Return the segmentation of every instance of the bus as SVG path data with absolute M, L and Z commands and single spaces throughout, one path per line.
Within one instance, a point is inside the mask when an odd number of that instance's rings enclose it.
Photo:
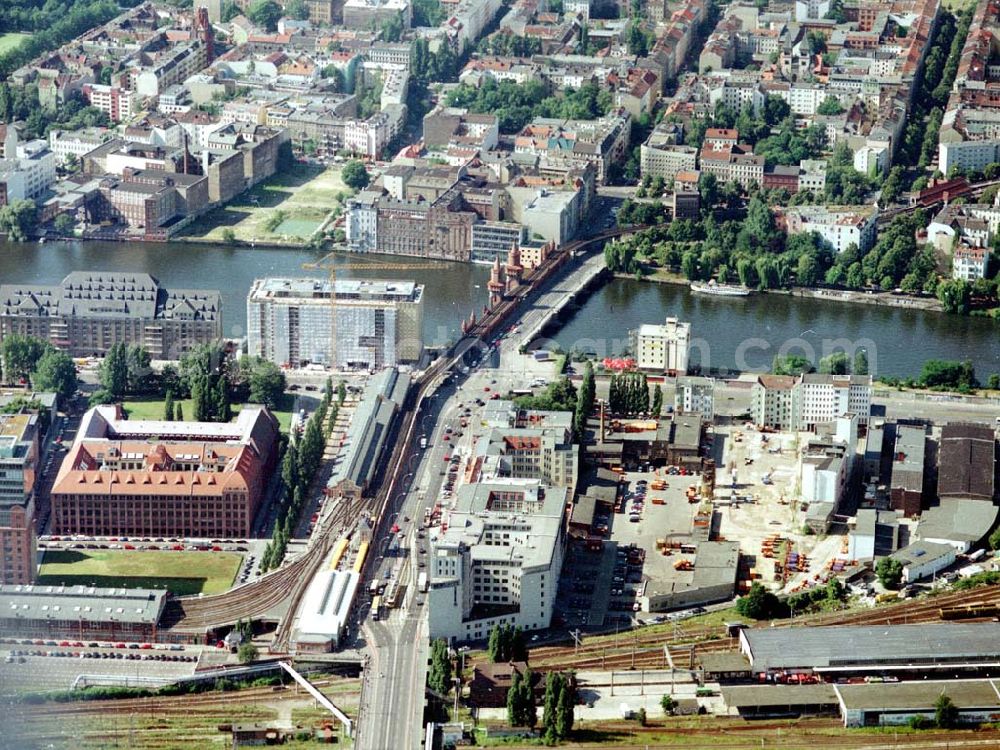
M 380 612 L 382 601 L 381 596 L 377 595 L 372 600 L 371 610 L 371 614 L 372 620 L 377 621 L 380 619 Z
M 401 605 L 406 586 L 407 585 L 396 582 L 389 590 L 384 599 L 386 607 L 392 609 L 398 608 Z

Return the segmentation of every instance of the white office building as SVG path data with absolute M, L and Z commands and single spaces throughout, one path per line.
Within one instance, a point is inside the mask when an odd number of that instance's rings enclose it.
M 260 356 L 277 364 L 298 367 L 312 363 L 344 369 L 358 368 L 377 369 L 419 359 L 422 351 L 423 286 L 411 281 L 389 281 L 338 279 L 332 300 L 330 280 L 310 278 L 268 278 L 255 280 L 247 299 L 248 347 L 250 356 Z
M 631 332 L 632 342 L 632 349 L 635 354 L 636 366 L 641 370 L 649 370 L 661 373 L 672 373 L 683 376 L 687 372 L 690 341 L 690 323 L 680 321 L 676 318 L 668 317 L 663 325 L 644 324 L 638 329 Z
M 714 418 L 714 396 L 715 380 L 711 378 L 690 376 L 677 377 L 674 406 L 676 412 L 683 413 L 696 413 L 701 414 L 706 422 L 712 422 Z
M 456 506 L 449 516 L 447 529 L 431 544 L 430 581 L 427 604 L 430 636 L 461 642 L 486 639 L 494 626 L 504 624 L 528 630 L 544 629 L 550 626 L 564 554 L 564 512 L 568 497 L 567 489 L 550 487 L 534 479 L 505 478 L 501 481 L 465 485 L 459 489 Z

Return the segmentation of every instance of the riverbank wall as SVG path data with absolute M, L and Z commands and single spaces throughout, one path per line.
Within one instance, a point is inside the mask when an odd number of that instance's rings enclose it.
M 944 312 L 941 303 L 935 298 L 883 292 L 876 292 L 808 287 L 794 287 L 790 289 L 775 289 L 756 293 L 761 294 L 778 294 L 788 296 L 819 299 L 843 302 L 922 310 L 934 312 Z M 688 287 L 691 283 L 681 276 L 650 275 L 642 277 L 642 281 Z M 619 272 L 613 277 L 634 280 L 636 276 Z

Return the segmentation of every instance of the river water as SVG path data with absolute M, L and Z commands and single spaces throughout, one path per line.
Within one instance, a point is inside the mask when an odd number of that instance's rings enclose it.
M 671 315 L 692 323 L 692 362 L 708 368 L 765 370 L 778 351 L 820 356 L 840 338 L 839 348 L 866 347 L 876 374 L 914 376 L 927 358 L 972 359 L 981 380 L 1000 369 L 1000 325 L 992 321 L 929 312 L 774 295 L 758 295 L 747 298 L 715 298 L 692 295 L 686 287 L 618 279 L 597 290 L 553 336 L 564 349 L 592 350 L 600 355 L 619 353 L 627 344 L 628 332 L 643 323 L 657 323 Z M 0 242 L 0 283 L 22 282 L 55 284 L 73 270 L 149 272 L 167 287 L 220 289 L 222 293 L 224 333 L 231 338 L 245 335 L 245 297 L 254 278 L 271 275 L 315 275 L 300 266 L 320 255 L 304 249 L 245 248 L 179 243 L 54 242 L 44 244 Z M 424 342 L 436 346 L 456 337 L 462 320 L 474 309 L 480 310 L 486 298 L 487 267 L 395 257 L 369 255 L 338 257 L 340 277 L 413 279 L 425 285 Z M 417 269 L 387 270 L 353 270 L 346 267 L 347 262 L 416 265 Z
M 158 279 L 164 287 L 219 289 L 223 299 L 223 330 L 226 337 L 238 338 L 244 335 L 246 324 L 246 296 L 254 279 L 266 276 L 316 276 L 323 272 L 302 270 L 301 264 L 321 258 L 322 253 L 299 249 L 232 247 L 178 243 L 129 243 L 88 241 L 84 242 L 14 243 L 0 242 L 0 283 L 26 282 L 44 284 L 58 284 L 69 272 L 78 270 L 146 272 Z M 337 258 L 339 278 L 367 278 L 410 279 L 425 284 L 424 338 L 427 345 L 439 345 L 458 337 L 461 322 L 474 308 L 479 314 L 487 297 L 488 267 L 377 255 L 345 255 Z M 394 270 L 353 270 L 345 266 L 349 261 L 362 264 L 380 263 L 414 265 L 416 269 Z
M 866 348 L 874 375 L 917 376 L 925 360 L 932 358 L 960 360 L 971 359 L 980 380 L 1000 371 L 1000 325 L 996 321 L 925 311 L 778 295 L 755 295 L 744 298 L 719 298 L 693 294 L 684 286 L 616 278 L 591 296 L 552 337 L 565 350 L 593 351 L 601 356 L 618 354 L 628 344 L 627 332 L 645 323 L 660 323 L 669 315 L 692 324 L 691 364 L 708 368 L 766 371 L 777 353 L 804 354 L 814 361 L 832 350 Z

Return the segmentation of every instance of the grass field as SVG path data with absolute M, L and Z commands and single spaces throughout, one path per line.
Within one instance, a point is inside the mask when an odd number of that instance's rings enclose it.
M 164 413 L 164 400 L 157 398 L 143 399 L 129 400 L 124 403 L 124 407 L 130 419 L 143 420 L 162 420 Z M 278 420 L 282 431 L 287 432 L 290 427 L 294 396 L 283 393 L 279 408 L 273 412 Z M 191 420 L 194 412 L 192 403 L 190 399 L 174 401 L 182 405 L 183 414 L 186 420 Z M 234 416 L 240 411 L 241 405 L 235 403 L 232 407 Z
M 18 46 L 26 39 L 30 37 L 30 34 L 12 32 L 8 33 L 0 34 L 0 55 L 7 53 Z
M 220 593 L 230 587 L 240 567 L 242 555 L 237 553 L 207 552 L 89 550 L 55 550 L 45 552 L 37 582 L 40 585 L 93 585 L 102 587 L 146 588 L 167 589 L 176 595 Z
M 306 241 L 335 208 L 339 208 L 338 196 L 351 193 L 340 178 L 340 169 L 295 164 L 292 168 L 284 171 L 238 197 L 226 206 L 218 208 L 200 218 L 183 231 L 182 237 L 193 240 L 223 241 L 226 228 L 232 230 L 236 240 L 243 242 L 276 243 Z

